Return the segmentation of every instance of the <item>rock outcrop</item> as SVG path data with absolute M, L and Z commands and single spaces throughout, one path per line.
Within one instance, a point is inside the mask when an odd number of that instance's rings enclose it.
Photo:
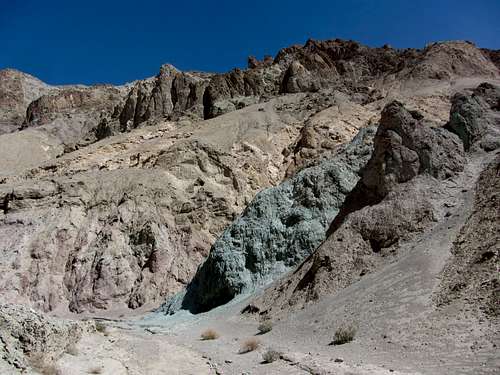
M 451 258 L 441 277 L 441 289 L 435 299 L 440 306 L 458 302 L 464 303 L 466 299 L 476 309 L 496 319 L 500 318 L 500 309 L 498 302 L 500 295 L 500 284 L 498 278 L 498 264 L 500 256 L 500 234 L 499 230 L 500 224 L 500 157 L 497 156 L 486 168 L 481 175 L 476 187 L 473 213 L 468 219 L 454 245 Z
M 449 178 L 463 169 L 464 161 L 461 142 L 456 136 L 442 128 L 430 128 L 419 121 L 424 118 L 417 112 L 411 112 L 405 109 L 403 104 L 399 102 L 392 102 L 384 108 L 377 134 L 374 154 L 364 170 L 361 189 L 369 192 L 379 198 L 383 198 L 398 184 L 406 182 L 420 174 L 425 173 L 440 179 Z
M 142 123 L 148 120 L 161 119 L 165 118 L 170 119 L 177 117 L 188 111 L 193 114 L 199 117 L 203 117 L 203 97 L 205 89 L 209 82 L 210 74 L 198 73 L 181 72 L 171 65 L 167 64 L 162 66 L 158 75 L 153 79 L 138 82 L 134 85 L 129 93 L 123 106 L 119 112 L 120 131 L 126 131 L 137 127 Z
M 126 306 L 133 308 L 151 306 L 178 291 L 188 283 L 215 240 L 261 189 L 278 184 L 283 178 L 289 163 L 281 152 L 295 141 L 306 119 L 316 112 L 318 107 L 311 108 L 319 94 L 300 94 L 274 99 L 257 107 L 250 107 L 207 121 L 181 126 L 171 123 L 133 130 L 129 133 L 111 137 L 18 174 L 5 177 L 0 184 L 0 247 L 6 255 L 1 263 L 0 289 L 7 300 L 23 302 L 45 310 L 69 309 L 76 312 Z M 326 95 L 325 108 L 333 96 Z M 327 123 L 333 130 L 338 123 Z
M 394 102 L 387 105 L 382 113 L 381 121 L 374 140 L 374 149 L 372 157 L 363 170 L 362 177 L 353 191 L 347 198 L 329 229 L 329 236 L 313 254 L 308 258 L 292 273 L 267 290 L 265 294 L 252 303 L 255 310 L 265 313 L 295 306 L 301 306 L 325 295 L 334 293 L 358 280 L 397 254 L 398 249 L 412 238 L 433 225 L 442 214 L 433 202 L 440 193 L 440 181 L 454 177 L 463 170 L 465 161 L 462 143 L 458 137 L 445 129 L 426 127 L 420 114 L 406 110 L 400 102 Z
M 398 50 L 385 46 L 381 48 L 370 48 L 353 41 L 336 40 L 318 41 L 310 40 L 303 46 L 294 46 L 280 50 L 273 61 L 268 57 L 264 62 L 259 62 L 255 59 L 250 59 L 249 68 L 245 70 L 238 69 L 222 74 L 205 75 L 198 73 L 183 73 L 168 65 L 164 66 L 155 80 L 155 84 L 139 82 L 131 91 L 119 119 L 123 128 L 129 120 L 134 127 L 155 116 L 177 116 L 182 113 L 190 113 L 207 118 L 211 118 L 263 101 L 280 94 L 304 92 L 316 92 L 323 88 L 337 89 L 352 92 L 363 92 L 367 87 L 393 80 L 396 76 L 398 81 L 413 80 L 440 80 L 472 76 L 495 77 L 499 75 L 498 69 L 490 59 L 491 54 L 477 49 L 473 44 L 466 42 L 456 42 L 434 43 L 421 50 Z
M 55 89 L 32 76 L 13 69 L 0 70 L 0 134 L 7 133 L 17 130 L 23 124 L 26 114 L 26 110 L 30 103 L 41 96 Z
M 436 297 L 437 305 L 446 305 L 459 301 L 463 303 L 467 302 L 488 315 L 498 319 L 500 310 L 497 302 L 500 294 L 500 287 L 497 275 L 498 271 L 497 267 L 500 254 L 500 201 L 500 158 L 498 154 L 485 168 L 476 185 L 473 211 L 461 230 L 452 250 L 452 256 L 442 274 L 441 289 Z M 500 87 L 494 85 L 482 83 L 469 95 L 463 94 L 455 96 L 448 126 L 450 130 L 457 133 L 463 141 L 465 146 L 476 152 L 483 150 L 497 153 L 500 148 Z
M 103 126 L 113 114 L 117 105 L 122 101 L 126 91 L 125 87 L 116 87 L 108 85 L 98 85 L 89 87 L 78 87 L 61 89 L 54 93 L 44 95 L 30 103 L 27 109 L 25 120 L 21 128 L 33 128 L 51 135 L 64 145 L 66 152 L 95 142 L 101 138 L 103 133 Z
M 40 372 L 44 369 L 35 367 L 44 363 L 50 364 L 66 351 L 70 346 L 77 342 L 84 333 L 94 329 L 93 324 L 89 322 L 81 322 L 51 318 L 25 306 L 8 304 L 0 304 L 0 371 L 5 374 L 25 373 L 34 367 Z
M 469 150 L 478 140 L 482 140 L 479 146 L 488 151 L 494 150 L 500 146 L 500 132 L 498 111 L 500 111 L 500 87 L 487 83 L 483 83 L 476 88 L 471 95 L 460 93 L 455 94 L 452 100 L 452 106 L 450 116 L 450 120 L 446 126 L 446 128 L 458 135 L 463 142 L 466 150 Z M 487 133 L 488 137 L 484 137 Z
M 498 76 L 499 72 L 498 68 L 490 58 L 491 55 L 480 50 L 473 43 L 465 41 L 450 41 L 452 42 L 434 43 L 430 44 L 416 54 L 414 58 L 404 63 L 405 67 L 398 73 L 398 78 L 408 78 L 420 80 L 431 79 L 449 79 L 455 77 L 470 77 L 474 76 L 493 77 Z
M 156 77 L 147 79 L 123 86 L 112 87 L 104 85 L 88 87 L 78 86 L 55 87 L 47 85 L 30 76 L 11 70 L 2 70 L 0 99 L 5 108 L 0 116 L 3 132 L 14 130 L 17 125 L 31 126 L 60 118 L 59 122 L 48 131 L 57 132 L 68 122 L 72 128 L 77 128 L 76 135 L 61 134 L 63 143 L 70 143 L 70 147 L 87 144 L 116 133 L 125 131 L 163 119 L 177 119 L 183 116 L 208 119 L 253 104 L 262 102 L 281 94 L 317 91 L 324 88 L 341 90 L 351 94 L 357 93 L 367 100 L 374 100 L 365 93 L 374 87 L 388 87 L 408 81 L 449 80 L 454 78 L 479 76 L 492 78 L 500 76 L 496 64 L 498 51 L 481 50 L 468 42 L 452 42 L 434 43 L 421 50 L 413 49 L 394 49 L 388 46 L 371 48 L 353 41 L 336 39 L 325 41 L 308 40 L 303 46 L 297 45 L 280 50 L 274 59 L 268 57 L 262 62 L 249 58 L 249 67 L 245 70 L 238 69 L 222 74 L 211 74 L 196 72 L 181 72 L 171 65 L 163 65 Z
M 174 312 L 181 297 L 181 307 L 195 313 L 205 311 L 229 301 L 237 295 L 277 278 L 281 274 L 297 264 L 312 252 L 325 238 L 326 231 L 330 223 L 336 215 L 346 196 L 355 186 L 359 177 L 357 173 L 370 157 L 374 128 L 366 128 L 361 131 L 350 144 L 329 160 L 314 167 L 304 169 L 291 178 L 278 186 L 260 192 L 247 207 L 240 217 L 229 226 L 213 245 L 208 258 L 199 269 L 188 287 L 185 295 L 177 296 L 162 308 L 166 312 Z

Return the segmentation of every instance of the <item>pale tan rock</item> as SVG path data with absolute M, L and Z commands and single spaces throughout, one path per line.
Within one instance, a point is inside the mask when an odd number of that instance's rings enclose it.
M 17 373 L 21 371 L 31 373 L 34 369 L 39 371 L 43 369 L 36 366 L 52 365 L 68 348 L 76 343 L 82 336 L 95 329 L 92 322 L 81 322 L 51 318 L 24 306 L 1 303 L 0 308 L 0 370 L 4 373 Z

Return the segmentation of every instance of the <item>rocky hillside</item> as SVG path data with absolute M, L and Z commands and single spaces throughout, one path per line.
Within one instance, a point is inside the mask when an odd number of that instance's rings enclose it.
M 1 91 L 0 180 L 0 249 L 2 253 L 0 285 L 3 300 L 21 302 L 43 309 L 75 312 L 158 306 L 164 298 L 184 289 L 212 248 L 212 254 L 189 287 L 214 277 L 212 261 L 218 253 L 224 259 L 234 253 L 234 277 L 222 269 L 216 271 L 229 281 L 219 286 L 230 289 L 214 299 L 201 290 L 195 293 L 197 309 L 204 310 L 226 301 L 238 293 L 268 281 L 298 263 L 324 240 L 327 228 L 358 179 L 358 172 L 369 156 L 370 130 L 363 130 L 350 146 L 346 145 L 360 130 L 378 124 L 382 108 L 396 98 L 405 103 L 413 117 L 418 109 L 426 118 L 418 120 L 431 141 L 442 142 L 446 150 L 454 144 L 446 132 L 426 129 L 439 126 L 447 120 L 452 94 L 480 80 L 495 80 L 499 74 L 492 51 L 481 50 L 467 42 L 434 43 L 421 50 L 366 47 L 355 42 L 336 40 L 320 42 L 311 40 L 302 46 L 294 46 L 280 50 L 274 59 L 249 59 L 249 69 L 217 74 L 180 71 L 170 65 L 164 65 L 156 77 L 120 86 L 49 86 L 28 75 L 12 70 L 2 70 Z M 431 164 L 430 172 L 440 178 L 456 172 L 454 168 Z M 454 129 L 462 121 L 458 117 L 447 126 Z M 495 138 L 483 141 L 495 148 Z M 457 169 L 463 162 L 458 155 L 455 161 Z
M 15 130 L 23 123 L 26 116 L 26 110 L 30 103 L 53 90 L 50 86 L 44 83 L 36 78 L 24 73 L 11 69 L 0 70 L 0 134 L 7 133 Z
M 156 126 L 138 129 L 128 134 L 111 137 L 16 175 L 5 177 L 0 187 L 2 194 L 2 245 L 8 256 L 2 266 L 6 273 L 0 284 L 6 294 L 17 300 L 20 294 L 24 300 L 46 310 L 62 307 L 75 311 L 97 308 L 109 308 L 115 301 L 135 308 L 174 292 L 187 283 L 217 236 L 237 216 L 260 189 L 278 183 L 285 175 L 292 153 L 287 157 L 282 153 L 299 135 L 305 121 L 317 112 L 311 106 L 319 95 L 295 95 L 274 99 L 265 104 L 228 114 L 217 119 L 191 124 L 164 122 Z M 342 100 L 334 95 L 323 94 L 324 106 Z M 324 124 L 326 130 L 345 132 L 333 121 Z M 322 156 L 320 151 L 312 159 Z
M 453 211 L 462 209 L 446 191 L 451 183 L 460 186 L 464 168 L 468 165 L 483 171 L 476 185 L 475 207 L 454 243 L 453 255 L 443 273 L 442 290 L 439 294 L 439 303 L 445 303 L 465 295 L 475 295 L 476 306 L 496 315 L 497 311 L 491 303 L 498 291 L 493 265 L 499 254 L 497 237 L 499 221 L 496 184 L 491 179 L 498 171 L 498 153 L 500 134 L 500 118 L 497 107 L 500 99 L 500 87 L 487 84 L 482 84 L 469 94 L 454 95 L 449 121 L 444 128 L 427 128 L 422 123 L 422 116 L 416 112 L 409 111 L 398 101 L 385 106 L 374 142 L 373 156 L 363 170 L 361 179 L 347 198 L 329 229 L 329 235 L 326 241 L 294 271 L 278 282 L 253 303 L 253 310 L 269 313 L 282 309 L 295 309 L 332 294 L 354 283 L 383 265 L 398 259 L 400 249 L 408 247 L 418 233 L 432 233 L 432 229 L 453 216 Z M 474 240 L 471 236 L 481 236 L 481 240 Z M 464 292 L 473 289 L 473 293 Z
M 497 51 L 476 48 L 471 42 L 432 43 L 422 50 L 412 49 L 394 49 L 389 46 L 370 48 L 356 42 L 336 39 L 327 41 L 310 40 L 303 46 L 293 46 L 280 50 L 275 57 L 259 61 L 254 58 L 249 59 L 249 67 L 245 70 L 238 69 L 222 74 L 212 74 L 196 72 L 181 72 L 171 65 L 162 65 L 158 76 L 117 87 L 107 85 L 54 87 L 46 84 L 29 75 L 10 69 L 1 71 L 0 91 L 2 132 L 12 131 L 14 126 L 37 126 L 56 122 L 57 118 L 63 119 L 73 130 L 82 132 L 79 137 L 72 137 L 64 132 L 58 136 L 64 144 L 83 144 L 100 139 L 113 133 L 127 131 L 143 124 L 151 124 L 160 119 L 197 118 L 210 118 L 287 93 L 316 92 L 323 88 L 333 88 L 356 95 L 358 100 L 364 102 L 379 98 L 395 85 L 416 82 L 420 85 L 436 80 L 447 80 L 464 77 L 498 77 Z
M 394 326 L 394 339 L 406 348 L 408 341 L 431 342 L 440 348 L 451 348 L 447 339 L 488 346 L 498 322 L 496 267 L 499 255 L 499 216 L 500 78 L 498 51 L 480 49 L 466 41 L 432 43 L 421 49 L 373 48 L 338 39 L 288 47 L 261 61 L 249 57 L 248 68 L 222 73 L 183 72 L 166 63 L 156 76 L 122 85 L 50 86 L 27 74 L 10 69 L 0 71 L 0 331 L 0 373 L 42 372 L 63 355 L 63 369 L 77 374 L 81 361 L 64 354 L 83 335 L 86 367 L 110 352 L 110 373 L 138 373 L 148 365 L 160 371 L 169 364 L 152 359 L 172 350 L 178 363 L 196 371 L 220 369 L 204 356 L 192 361 L 193 351 L 171 346 L 164 340 L 198 340 L 199 332 L 176 335 L 187 327 L 182 315 L 164 317 L 183 309 L 198 315 L 247 294 L 248 299 L 196 317 L 195 327 L 223 322 L 222 330 L 243 327 L 245 334 L 254 335 L 256 319 L 269 318 L 278 322 L 276 343 L 301 350 L 304 342 L 313 347 L 343 319 L 360 321 L 362 345 L 370 346 Z M 152 310 L 161 305 L 161 311 L 147 319 L 171 319 L 174 328 L 165 336 L 148 337 L 141 324 L 112 321 L 120 339 L 88 335 L 95 325 L 52 317 L 98 315 L 117 318 Z M 330 346 L 322 370 L 310 364 L 312 360 L 288 360 L 297 372 L 329 373 L 332 361 Z M 332 373 L 385 373 L 383 366 L 367 372 L 354 364 Z M 226 330 L 221 342 L 224 357 L 236 340 Z M 239 356 L 238 373 L 248 370 L 248 356 Z M 472 335 L 459 327 L 479 327 Z M 218 359 L 228 367 L 234 360 Z M 150 342 L 159 353 L 148 352 Z M 418 325 L 421 331 L 405 336 Z M 440 341 L 431 338 L 440 329 Z M 148 326 L 147 335 L 158 333 Z
M 93 323 L 87 322 L 81 322 L 49 318 L 38 312 L 21 305 L 0 304 L 0 369 L 3 374 L 32 373 L 39 373 L 46 374 L 53 368 L 52 363 L 73 345 L 86 333 L 95 329 Z
M 336 155 L 314 167 L 306 168 L 279 185 L 260 192 L 249 204 L 241 215 L 228 227 L 212 246 L 209 257 L 198 270 L 194 278 L 188 286 L 186 292 L 176 296 L 167 306 L 161 307 L 168 312 L 174 312 L 180 308 L 187 309 L 194 313 L 205 311 L 229 301 L 240 293 L 252 291 L 256 287 L 274 279 L 298 263 L 313 251 L 325 238 L 326 229 L 337 214 L 346 196 L 355 186 L 359 178 L 358 174 L 360 167 L 366 163 L 372 153 L 372 141 L 375 130 L 372 126 L 361 130 L 351 143 L 338 149 Z
M 477 182 L 474 209 L 463 228 L 452 249 L 452 256 L 443 272 L 441 289 L 437 296 L 437 303 L 441 306 L 453 303 L 457 304 L 472 303 L 484 313 L 497 320 L 500 315 L 500 310 L 497 302 L 500 295 L 500 288 L 496 273 L 500 255 L 500 243 L 498 226 L 499 222 L 499 209 L 498 196 L 500 189 L 499 183 L 500 179 L 500 158 L 498 154 L 486 167 Z

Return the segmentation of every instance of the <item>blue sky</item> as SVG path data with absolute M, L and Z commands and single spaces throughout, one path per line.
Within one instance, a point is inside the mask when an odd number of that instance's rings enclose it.
M 422 47 L 429 41 L 457 39 L 468 39 L 483 47 L 500 49 L 500 0 L 350 0 L 305 1 L 291 0 L 213 1 L 182 0 L 172 1 L 138 0 L 133 1 L 57 0 L 0 0 L 0 68 L 11 67 L 30 73 L 49 83 L 55 84 L 76 83 L 120 83 L 155 75 L 162 63 L 169 62 L 183 70 L 226 71 L 235 67 L 245 67 L 247 55 L 262 56 L 266 54 L 275 55 L 280 48 L 293 44 L 305 42 L 308 38 L 323 39 L 337 38 L 353 39 L 371 46 L 380 46 L 387 42 L 395 47 Z

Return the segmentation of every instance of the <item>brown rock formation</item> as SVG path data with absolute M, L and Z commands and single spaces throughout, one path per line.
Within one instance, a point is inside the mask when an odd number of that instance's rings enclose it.
M 47 93 L 51 90 L 50 86 L 31 76 L 13 69 L 0 70 L 0 134 L 7 133 L 18 129 L 23 122 L 26 114 L 26 109 L 31 102 L 42 95 Z
M 375 148 L 358 185 L 346 199 L 342 208 L 330 227 L 330 236 L 317 250 L 292 273 L 267 290 L 265 294 L 251 304 L 262 313 L 297 307 L 335 293 L 351 284 L 397 255 L 398 251 L 414 237 L 416 233 L 429 232 L 443 214 L 437 207 L 442 203 L 445 180 L 458 178 L 467 162 L 464 156 L 462 140 L 466 146 L 471 137 L 453 127 L 462 139 L 442 128 L 428 128 L 422 121 L 422 116 L 418 113 L 406 110 L 400 102 L 393 102 L 385 107 L 374 142 Z M 455 259 L 451 260 L 445 275 L 455 275 L 455 281 L 445 281 L 445 288 L 440 297 L 442 301 L 457 298 L 461 289 L 474 288 L 488 300 L 485 308 L 497 315 L 491 301 L 497 293 L 498 286 L 491 280 L 493 259 L 498 256 L 495 246 L 495 228 L 498 221 L 492 218 L 498 210 L 495 200 L 495 184 L 491 184 L 498 162 L 492 162 L 478 182 L 476 201 L 477 210 L 488 201 L 493 206 L 472 214 L 455 244 L 454 253 Z M 468 123 L 468 132 L 478 135 L 472 139 L 479 144 L 489 137 L 497 137 L 500 126 L 497 112 L 491 111 L 484 101 L 496 103 L 498 94 L 494 86 L 482 84 L 470 96 L 464 96 L 466 105 L 460 105 L 461 101 L 453 106 L 450 116 L 452 120 L 459 114 L 464 118 L 475 120 Z M 471 230 L 480 219 L 482 223 L 474 235 L 485 235 L 486 242 L 473 240 Z M 462 272 L 467 272 L 472 278 L 470 283 L 461 283 L 463 276 Z M 484 153 L 474 157 L 481 160 L 490 158 Z M 465 254 L 470 245 L 476 250 Z M 484 280 L 484 288 L 478 286 L 479 280 Z M 484 265 L 475 265 L 481 262 L 484 257 Z M 449 289 L 455 292 L 448 296 Z

